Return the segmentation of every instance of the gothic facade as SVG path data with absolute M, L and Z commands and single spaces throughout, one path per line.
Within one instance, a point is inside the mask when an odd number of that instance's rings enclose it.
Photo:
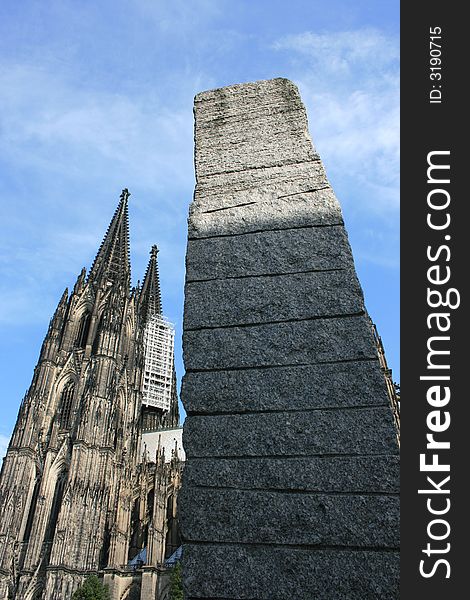
M 71 293 L 66 289 L 50 322 L 30 387 L 22 403 L 0 476 L 0 600 L 69 600 L 88 574 L 99 573 L 108 584 L 113 600 L 135 599 L 152 600 L 163 598 L 167 574 L 164 562 L 180 545 L 176 519 L 176 502 L 182 466 L 178 445 L 180 437 L 178 405 L 172 353 L 166 357 L 167 367 L 171 363 L 170 378 L 160 380 L 147 364 L 149 323 L 163 323 L 156 248 L 152 248 L 149 265 L 142 285 L 131 289 L 128 220 L 128 191 L 123 189 L 119 204 L 89 273 L 82 270 Z M 163 403 L 144 403 L 150 378 L 154 389 L 167 396 Z M 151 456 L 142 442 L 143 431 L 157 439 Z M 172 431 L 177 445 L 169 448 Z M 150 363 L 155 363 L 155 348 Z

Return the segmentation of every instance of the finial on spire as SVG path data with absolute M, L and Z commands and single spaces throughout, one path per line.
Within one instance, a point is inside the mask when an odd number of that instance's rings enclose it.
M 157 260 L 158 248 L 156 245 L 152 245 L 150 253 L 150 258 L 143 283 L 140 298 L 140 304 L 142 308 L 142 314 L 145 322 L 150 316 L 161 315 L 162 311 L 160 286 Z
M 68 287 L 66 287 L 61 297 L 59 304 L 59 306 L 61 306 L 65 305 L 68 301 L 68 291 L 69 293 Z
M 68 288 L 65 288 L 60 300 L 54 313 L 50 321 L 49 326 L 49 332 L 54 328 L 60 330 L 62 326 L 65 315 L 67 308 L 69 296 L 68 292 Z
M 115 212 L 104 238 L 89 274 L 89 280 L 99 283 L 103 282 L 120 283 L 124 284 L 126 291 L 130 288 L 129 234 L 127 201 L 130 194 L 127 188 L 122 190 L 119 204 Z

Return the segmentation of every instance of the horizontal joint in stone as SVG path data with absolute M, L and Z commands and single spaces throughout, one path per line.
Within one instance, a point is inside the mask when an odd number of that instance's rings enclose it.
M 397 453 L 395 432 L 391 409 L 387 406 L 374 408 L 348 409 L 321 411 L 235 415 L 193 416 L 187 417 L 183 433 L 184 446 L 188 460 L 199 457 L 222 457 L 305 456 L 315 456 L 327 454 L 393 454 Z

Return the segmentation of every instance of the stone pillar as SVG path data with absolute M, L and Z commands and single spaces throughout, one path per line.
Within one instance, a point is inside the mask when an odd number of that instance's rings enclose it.
M 158 573 L 157 569 L 153 566 L 143 566 L 142 569 L 142 580 L 141 589 L 140 600 L 162 600 L 157 596 L 158 582 Z
M 188 415 L 184 427 L 184 444 L 187 458 L 179 504 L 184 547 L 183 574 L 187 599 L 206 598 L 283 600 L 398 598 L 399 554 L 398 444 L 384 378 L 380 367 L 371 324 L 365 308 L 339 206 L 308 133 L 306 113 L 295 85 L 283 78 L 203 92 L 195 98 L 196 192 L 190 209 L 184 320 L 184 358 L 186 370 L 181 396 Z

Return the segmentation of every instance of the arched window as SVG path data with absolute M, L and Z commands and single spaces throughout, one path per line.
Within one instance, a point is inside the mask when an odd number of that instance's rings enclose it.
M 46 563 L 49 562 L 58 519 L 62 503 L 65 486 L 67 479 L 67 472 L 63 469 L 59 474 L 56 481 L 53 498 L 45 535 L 44 540 L 46 543 L 46 548 L 45 559 Z
M 59 419 L 60 429 L 69 429 L 71 424 L 72 408 L 72 404 L 75 386 L 73 381 L 69 381 L 64 387 L 61 393 L 59 406 L 60 414 Z
M 82 317 L 80 323 L 76 340 L 75 345 L 80 348 L 85 348 L 88 336 L 90 326 L 91 318 L 91 313 L 85 313 Z
M 136 557 L 143 548 L 142 531 L 141 523 L 140 518 L 140 503 L 138 498 L 134 502 L 132 511 L 131 516 L 131 535 L 128 553 L 128 560 L 131 560 Z
M 171 556 L 178 548 L 181 544 L 181 538 L 179 530 L 177 518 L 174 515 L 174 503 L 175 499 L 173 495 L 170 495 L 167 500 L 167 506 L 166 521 L 167 529 L 165 543 L 165 559 Z
M 40 484 L 40 480 L 36 478 L 36 480 L 29 508 L 29 512 L 25 530 L 23 536 L 23 542 L 29 542 L 31 532 L 34 518 L 36 509 L 39 491 Z
M 107 523 L 104 533 L 103 543 L 100 552 L 99 563 L 100 567 L 98 568 L 102 569 L 106 568 L 108 565 L 111 540 L 111 536 L 110 529 Z
M 102 314 L 98 322 L 98 325 L 95 330 L 94 334 L 94 338 L 92 348 L 92 355 L 96 355 L 100 346 L 101 341 L 104 322 L 104 315 Z

